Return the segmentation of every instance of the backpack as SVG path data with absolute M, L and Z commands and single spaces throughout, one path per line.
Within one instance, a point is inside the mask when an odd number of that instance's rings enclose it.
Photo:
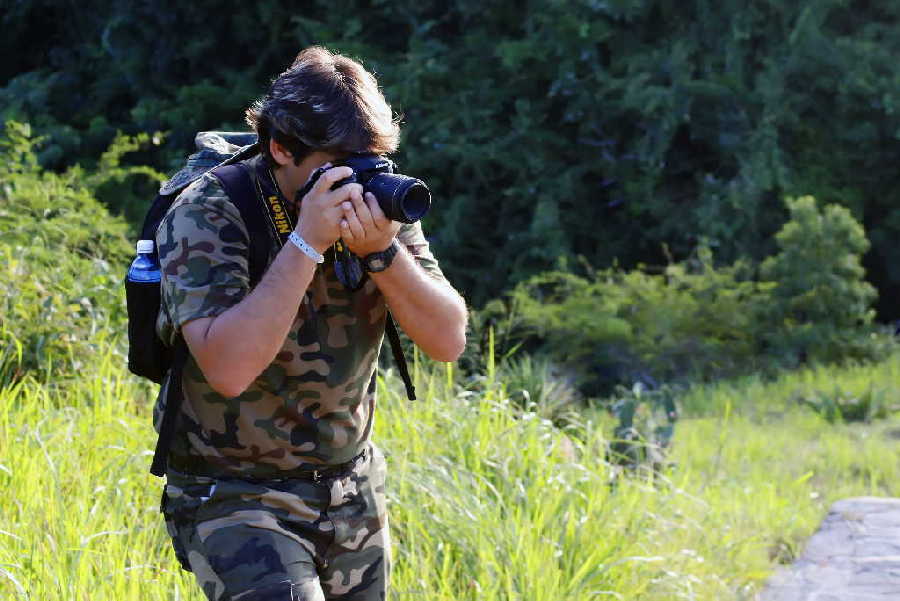
M 145 217 L 139 239 L 155 241 L 157 228 L 178 195 L 189 185 L 215 167 L 222 167 L 215 172 L 229 197 L 239 210 L 250 234 L 251 241 L 248 261 L 251 287 L 259 281 L 268 259 L 266 243 L 268 235 L 259 210 L 254 204 L 255 199 L 250 181 L 245 182 L 235 166 L 223 173 L 221 168 L 255 155 L 255 135 L 251 141 L 248 135 L 225 132 L 199 132 L 194 140 L 199 151 L 189 157 L 186 165 L 170 179 L 162 184 Z M 156 317 L 161 307 L 160 286 L 154 283 L 132 282 L 125 279 L 126 303 L 128 311 L 128 367 L 131 372 L 161 385 L 173 362 L 175 349 L 166 345 L 156 333 Z M 158 250 L 154 243 L 152 258 L 159 265 Z M 238 147 L 238 142 L 251 142 Z
M 267 266 L 273 238 L 278 239 L 278 234 L 272 231 L 264 211 L 271 210 L 267 203 L 259 202 L 250 174 L 239 162 L 258 154 L 256 134 L 251 133 L 229 132 L 199 132 L 194 140 L 198 151 L 188 157 L 186 166 L 161 186 L 145 217 L 140 236 L 141 240 L 155 240 L 157 228 L 179 194 L 191 183 L 210 172 L 220 181 L 230 201 L 238 208 L 249 234 L 248 267 L 251 289 L 259 282 Z M 155 321 L 162 306 L 160 284 L 153 282 L 132 282 L 125 278 L 128 324 L 128 369 L 136 374 L 161 385 L 168 378 L 166 399 L 156 447 L 150 472 L 160 477 L 165 474 L 169 447 L 174 436 L 183 396 L 181 381 L 181 373 L 189 353 L 183 338 L 179 335 L 174 346 L 168 346 L 157 334 Z M 395 324 L 388 312 L 386 323 L 386 334 L 391 344 L 393 357 L 406 387 L 408 397 L 414 401 L 415 394 Z M 154 243 L 153 259 L 158 265 L 158 251 Z

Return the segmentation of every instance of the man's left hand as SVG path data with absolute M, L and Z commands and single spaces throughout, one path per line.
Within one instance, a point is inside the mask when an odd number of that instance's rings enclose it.
M 344 214 L 341 224 L 341 237 L 351 252 L 360 257 L 364 257 L 372 253 L 384 251 L 389 246 L 403 224 L 391 220 L 386 217 L 378 204 L 374 195 L 366 192 L 364 201 L 356 196 L 351 197 L 351 201 L 345 201 L 342 206 Z

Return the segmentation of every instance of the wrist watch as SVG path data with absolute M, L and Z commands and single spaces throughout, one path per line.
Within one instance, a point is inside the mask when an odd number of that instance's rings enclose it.
M 398 251 L 398 246 L 395 239 L 388 248 L 383 251 L 369 254 L 365 256 L 362 260 L 363 265 L 366 271 L 372 273 L 377 273 L 386 270 L 391 264 Z

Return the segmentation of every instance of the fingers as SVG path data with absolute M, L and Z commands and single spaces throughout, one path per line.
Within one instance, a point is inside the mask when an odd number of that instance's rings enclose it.
M 367 234 L 375 234 L 375 229 L 368 211 L 361 211 L 366 207 L 362 200 L 362 187 L 358 184 L 350 184 L 344 187 L 347 187 L 348 200 L 343 201 L 341 205 L 343 212 L 343 217 L 342 222 L 346 223 L 349 230 L 356 239 L 364 239 Z
M 353 175 L 353 171 L 350 167 L 344 166 L 327 169 L 321 175 L 312 190 L 320 194 L 327 193 L 332 187 L 336 183 L 341 180 L 349 177 Z
M 390 219 L 387 218 L 381 208 L 375 196 L 371 192 L 367 192 L 365 195 L 366 204 L 373 220 L 374 224 L 379 230 L 385 228 L 390 223 Z
M 331 206 L 340 206 L 344 201 L 351 202 L 355 207 L 355 199 L 362 199 L 363 189 L 361 185 L 356 183 L 348 183 L 330 192 L 326 202 Z
M 382 231 L 390 224 L 390 220 L 384 214 L 374 195 L 370 192 L 365 192 L 365 200 L 359 195 L 355 193 L 351 194 L 350 199 L 350 203 L 344 201 L 345 218 L 347 211 L 352 210 L 365 230 L 375 233 Z
M 362 188 L 360 187 L 359 194 L 353 194 L 350 199 L 352 203 L 352 208 L 361 223 L 366 230 L 374 234 L 378 233 L 380 229 L 373 216 L 368 203 L 363 201 Z M 367 198 L 373 195 L 370 193 L 366 194 Z
M 341 204 L 344 212 L 341 221 L 341 232 L 346 242 L 352 242 L 356 240 L 362 240 L 366 238 L 366 230 L 359 218 L 351 202 L 348 201 Z
M 317 173 L 324 172 L 332 167 L 332 162 L 327 162 L 322 165 L 310 173 L 306 183 L 307 183 L 316 176 Z
M 372 193 L 365 193 L 365 201 L 359 194 L 354 191 L 347 200 L 342 202 L 341 207 L 343 211 L 341 222 L 341 232 L 346 241 L 350 243 L 363 241 L 369 238 L 380 236 L 389 227 L 391 222 L 384 214 Z

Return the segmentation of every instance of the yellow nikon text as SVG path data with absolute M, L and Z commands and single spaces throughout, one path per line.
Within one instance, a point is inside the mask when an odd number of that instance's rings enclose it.
M 273 195 L 269 195 L 268 200 L 271 206 L 274 220 L 277 229 L 280 234 L 285 234 L 291 231 L 290 225 L 287 216 L 283 207 L 277 196 Z

